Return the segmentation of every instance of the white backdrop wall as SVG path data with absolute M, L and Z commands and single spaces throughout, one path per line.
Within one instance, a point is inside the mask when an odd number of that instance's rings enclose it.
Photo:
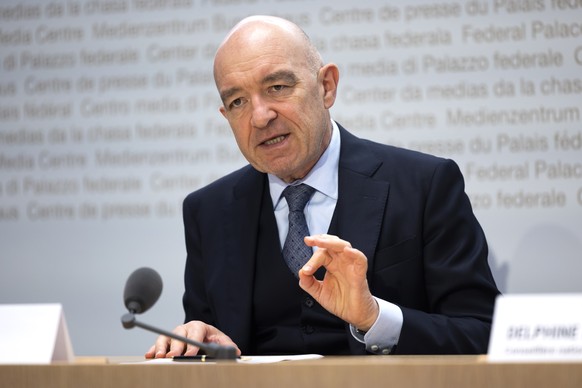
M 64 308 L 75 351 L 79 355 L 141 355 L 154 340 L 155 334 L 121 328 L 123 286 L 128 275 L 136 268 L 149 265 L 160 272 L 166 284 L 161 299 L 141 320 L 169 329 L 184 320 L 181 303 L 185 254 L 180 203 L 187 193 L 244 164 L 226 122 L 218 112 L 219 101 L 210 70 L 215 49 L 229 28 L 244 16 L 257 13 L 284 16 L 303 26 L 327 60 L 338 64 L 341 72 L 339 98 L 332 110 L 333 117 L 359 136 L 452 158 L 464 172 L 469 195 L 490 242 L 490 262 L 503 292 L 581 292 L 582 253 L 582 2 L 562 0 L 421 1 L 193 0 L 2 0 L 0 8 L 0 303 L 61 302 Z

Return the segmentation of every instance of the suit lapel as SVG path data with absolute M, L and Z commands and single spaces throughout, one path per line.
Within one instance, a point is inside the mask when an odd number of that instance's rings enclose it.
M 368 259 L 368 271 L 370 272 L 373 267 L 374 256 L 379 238 L 389 192 L 389 183 L 385 181 L 374 180 L 374 174 L 383 163 L 370 152 L 365 142 L 348 133 L 340 125 L 341 143 L 338 183 L 339 187 L 339 196 L 334 215 L 330 232 L 351 243 L 353 247 L 362 251 Z

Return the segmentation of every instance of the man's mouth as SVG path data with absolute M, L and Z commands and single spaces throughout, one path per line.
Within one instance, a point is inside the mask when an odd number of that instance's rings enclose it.
M 276 137 L 272 139 L 266 141 L 262 144 L 268 145 L 271 145 L 276 144 L 282 142 L 285 138 L 286 137 L 285 135 L 281 135 L 281 136 Z

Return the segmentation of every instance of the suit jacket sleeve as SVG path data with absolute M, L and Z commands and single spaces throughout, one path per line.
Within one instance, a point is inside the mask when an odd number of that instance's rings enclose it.
M 403 325 L 396 353 L 405 354 L 458 353 L 486 353 L 495 298 L 498 292 L 487 262 L 488 250 L 485 235 L 474 215 L 469 201 L 464 191 L 464 181 L 457 165 L 453 161 L 441 159 L 424 185 L 425 193 L 420 196 L 425 205 L 416 212 L 419 223 L 416 236 L 401 245 L 416 246 L 415 253 L 403 262 L 410 261 L 419 271 L 415 274 L 402 270 L 403 283 L 409 280 L 415 287 L 415 295 L 412 299 L 402 296 Z M 411 304 L 406 300 L 415 300 Z
M 202 259 L 201 244 L 202 235 L 198 221 L 198 215 L 200 211 L 200 203 L 196 198 L 197 193 L 192 193 L 184 200 L 183 207 L 183 214 L 186 238 L 185 239 L 188 256 L 187 257 L 185 271 L 185 292 L 183 297 L 183 301 L 185 312 L 185 323 L 194 320 L 199 320 L 212 325 L 216 325 L 216 321 L 209 303 L 204 280 L 204 263 Z

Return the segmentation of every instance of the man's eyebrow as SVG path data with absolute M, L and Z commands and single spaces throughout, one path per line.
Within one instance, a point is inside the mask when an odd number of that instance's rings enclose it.
M 298 83 L 298 79 L 296 75 L 292 71 L 286 70 L 280 70 L 267 75 L 262 79 L 261 84 L 271 84 L 283 81 L 288 84 L 294 85 L 294 84 Z M 238 87 L 233 87 L 220 92 L 220 97 L 223 103 L 232 96 L 240 92 L 242 89 Z
M 292 71 L 286 70 L 282 70 L 269 74 L 263 78 L 262 83 L 265 84 L 271 84 L 279 81 L 283 81 L 289 84 L 297 84 L 298 80 L 297 76 Z
M 242 89 L 238 87 L 233 87 L 220 92 L 220 97 L 223 102 L 223 103 L 229 98 L 233 95 L 239 93 L 239 91 Z

